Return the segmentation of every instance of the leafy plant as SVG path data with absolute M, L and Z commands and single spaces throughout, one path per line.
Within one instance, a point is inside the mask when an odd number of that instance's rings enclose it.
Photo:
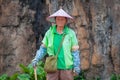
M 21 72 L 20 73 L 16 73 L 11 76 L 9 76 L 6 74 L 4 74 L 0 76 L 0 80 L 35 80 L 34 75 L 34 70 L 31 64 L 30 64 L 27 66 L 26 66 L 22 64 L 20 64 L 19 67 L 21 68 Z M 46 80 L 46 73 L 43 68 L 44 66 L 44 64 L 41 60 L 38 64 L 37 69 L 37 76 L 38 80 Z M 86 80 L 85 75 L 84 77 L 84 72 L 83 70 L 80 74 L 80 75 L 74 77 L 74 80 Z M 113 74 L 112 74 L 110 78 L 110 80 L 120 80 L 120 73 L 119 75 Z M 92 79 L 95 80 L 101 80 L 99 76 L 96 76 Z
M 115 74 L 112 74 L 112 75 L 110 79 L 111 80 L 117 80 L 117 78 Z
M 0 76 L 0 80 L 35 80 L 34 75 L 34 70 L 31 64 L 30 64 L 27 66 L 26 66 L 22 64 L 20 64 L 19 67 L 21 68 L 21 72 L 20 73 L 16 73 L 11 76 L 9 76 L 6 74 L 4 74 Z M 38 64 L 37 69 L 37 76 L 38 80 L 46 80 L 46 74 L 43 68 L 44 64 L 41 60 Z
M 9 77 L 9 80 L 16 80 L 18 75 L 18 73 L 17 73 L 13 74 L 13 75 Z
M 102 79 L 98 76 L 95 76 L 95 78 L 94 76 L 92 80 L 100 80 Z
M 20 80 L 30 80 L 30 75 L 28 74 L 20 74 L 20 76 L 19 74 L 17 78 Z
M 0 76 L 0 80 L 7 80 L 9 78 L 7 74 L 4 74 Z
M 110 80 L 120 80 L 120 73 L 119 75 L 113 74 L 112 73 Z
M 34 77 L 34 70 L 31 64 L 30 63 L 27 67 L 21 64 L 20 63 L 20 67 L 21 69 L 23 74 L 20 74 L 22 75 L 18 77 L 19 79 L 20 80 L 35 80 Z M 37 69 L 37 78 L 41 80 L 46 80 L 46 74 L 43 68 L 44 65 L 42 61 L 41 60 L 38 64 Z M 20 77 L 23 78 L 25 79 L 20 79 Z
M 85 80 L 84 72 L 82 71 L 79 75 L 74 77 L 74 80 Z

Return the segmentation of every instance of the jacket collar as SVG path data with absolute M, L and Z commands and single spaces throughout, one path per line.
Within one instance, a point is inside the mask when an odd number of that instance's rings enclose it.
M 68 32 L 68 26 L 66 24 L 64 27 L 63 34 L 67 34 Z M 56 31 L 57 26 L 55 25 L 51 26 L 53 27 L 53 33 L 57 33 L 58 35 L 57 29 Z

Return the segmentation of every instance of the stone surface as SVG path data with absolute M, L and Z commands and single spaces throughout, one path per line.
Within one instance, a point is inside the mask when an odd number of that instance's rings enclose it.
M 83 39 L 79 40 L 80 45 L 80 49 L 83 50 L 84 49 L 88 49 L 89 47 L 89 45 L 86 39 Z
M 1 5 L 1 13 L 2 11 L 1 15 L 3 16 L 0 16 L 0 26 L 15 26 L 19 25 L 19 18 L 18 17 L 20 13 L 20 8 L 19 1 L 11 1 L 10 3 L 5 5 Z
M 86 29 L 82 27 L 79 27 L 79 31 L 77 32 L 78 36 L 79 34 L 78 39 L 86 39 L 88 35 Z M 79 22 L 80 21 L 76 22 L 79 23 Z
M 28 8 L 25 10 L 29 11 L 24 14 L 24 10 L 20 4 L 19 1 L 15 0 L 17 1 L 12 1 L 6 2 L 8 1 L 3 1 L 1 7 L 0 24 L 0 65 L 1 63 L 0 70 L 0 74 L 4 73 L 8 73 L 6 74 L 11 75 L 16 72 L 19 71 L 19 64 L 21 64 L 28 65 L 31 61 L 31 59 L 34 54 L 36 49 L 35 42 L 35 38 L 34 33 L 32 29 L 32 25 L 28 16 L 29 16 L 28 14 L 30 13 Z M 24 19 L 20 19 L 20 18 L 24 16 Z M 32 17 L 32 14 L 31 15 Z
M 92 59 L 92 61 L 91 61 L 94 66 L 98 65 L 96 66 L 98 66 L 102 64 L 102 57 L 98 54 L 93 54 Z
M 88 60 L 84 58 L 81 60 L 81 69 L 84 70 L 88 70 L 90 66 L 89 60 Z
M 73 23 L 67 24 L 76 32 L 79 43 L 80 48 L 81 68 L 84 72 L 86 77 L 86 80 L 91 80 L 97 76 L 98 76 L 103 80 L 110 80 L 110 78 L 111 74 L 115 73 L 116 74 L 120 74 L 120 21 L 120 1 L 118 0 L 40 0 L 0 0 L 0 65 L 1 63 L 0 70 L 0 74 L 4 73 L 4 72 L 9 74 L 9 75 L 20 70 L 19 69 L 18 63 L 22 63 L 26 65 L 29 64 L 35 54 L 36 49 L 38 49 L 42 39 L 46 31 L 49 27 L 50 23 L 45 20 L 48 15 L 53 13 L 59 9 L 61 5 L 65 11 L 74 17 L 75 21 L 75 23 Z M 11 69 L 15 69 L 12 72 Z

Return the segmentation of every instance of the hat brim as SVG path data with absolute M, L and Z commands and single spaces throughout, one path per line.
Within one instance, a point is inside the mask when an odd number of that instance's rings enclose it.
M 62 9 L 61 9 L 57 11 L 53 14 L 48 17 L 47 16 L 47 21 L 54 23 L 55 23 L 55 17 L 59 16 L 64 17 L 68 18 L 67 19 L 67 21 L 73 22 L 74 21 L 73 17 L 72 17 L 68 14 Z
M 59 16 L 57 16 L 52 17 L 47 17 L 46 20 L 52 23 L 55 23 L 55 17 L 57 17 Z M 73 18 L 69 18 L 64 16 L 60 16 L 61 17 L 63 17 L 67 18 L 67 23 L 74 22 L 74 19 Z

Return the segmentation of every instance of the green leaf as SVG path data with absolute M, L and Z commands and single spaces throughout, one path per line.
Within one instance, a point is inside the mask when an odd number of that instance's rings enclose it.
M 8 80 L 8 75 L 6 74 L 4 74 L 0 76 L 0 80 Z
M 25 66 L 22 64 L 19 65 L 22 71 L 22 72 L 27 73 L 29 73 L 29 69 Z
M 17 78 L 20 80 L 30 80 L 30 75 L 26 74 L 20 74 L 20 76 L 19 74 Z
M 16 80 L 18 75 L 18 73 L 13 74 L 10 78 L 10 80 Z
M 46 80 L 46 72 L 44 70 L 44 66 L 43 68 L 44 65 L 42 61 L 40 61 L 37 66 L 37 70 L 36 68 L 37 72 L 37 76 L 39 80 Z M 27 68 L 29 69 L 29 73 L 31 77 L 32 75 L 31 80 L 34 80 L 34 69 L 32 65 L 30 63 Z
M 28 68 L 30 76 L 31 74 L 31 77 L 34 73 L 34 70 L 32 64 L 29 64 L 27 68 Z
M 74 76 L 74 80 L 86 80 L 84 75 L 84 71 L 80 71 L 82 72 L 77 76 Z
M 116 80 L 120 80 L 120 74 L 116 74 Z
M 111 80 L 117 80 L 115 73 L 114 75 L 113 73 L 110 79 Z
M 44 67 L 44 65 L 43 61 L 39 61 L 37 65 L 43 67 Z

